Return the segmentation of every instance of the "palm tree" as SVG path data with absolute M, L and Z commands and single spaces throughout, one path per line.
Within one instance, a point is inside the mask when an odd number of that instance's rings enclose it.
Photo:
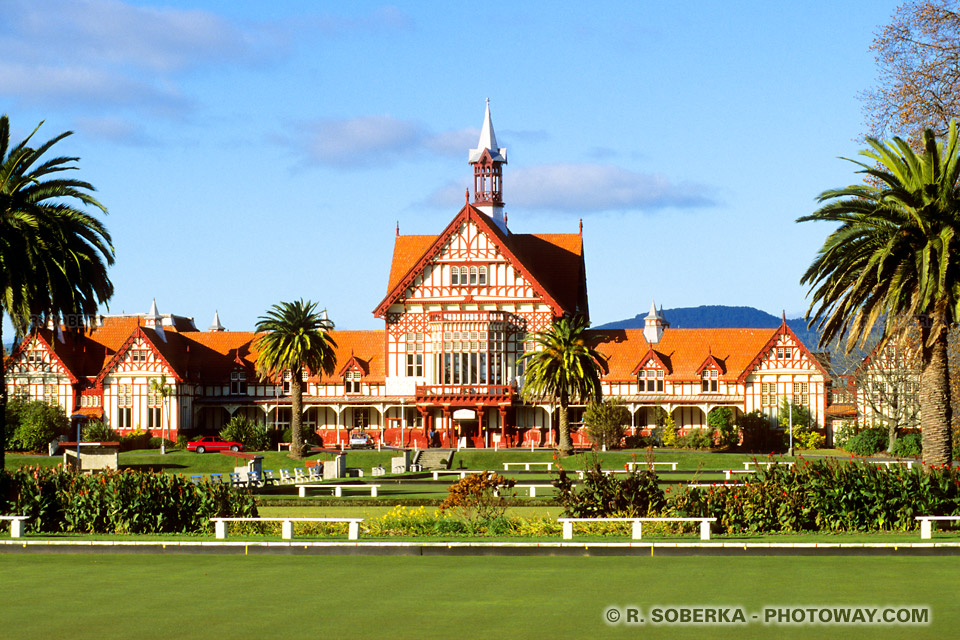
M 2 343 L 2 322 L 4 314 L 9 316 L 18 338 L 26 333 L 29 327 L 51 319 L 57 322 L 73 315 L 88 316 L 112 296 L 113 286 L 107 275 L 107 267 L 114 262 L 114 250 L 110 236 L 101 222 L 74 203 L 107 212 L 106 208 L 90 194 L 96 189 L 88 182 L 53 176 L 65 171 L 76 170 L 76 157 L 41 158 L 56 144 L 73 133 L 62 133 L 34 148 L 28 144 L 42 123 L 23 141 L 11 147 L 9 119 L 4 114 L 0 119 L 0 343 Z M 7 398 L 4 368 L 0 366 L 0 469 L 3 465 L 5 446 L 5 410 Z
M 161 455 L 165 455 L 165 445 L 170 425 L 170 418 L 168 406 L 168 399 L 173 393 L 172 387 L 167 382 L 166 374 L 161 374 L 160 378 L 151 379 L 149 387 L 151 392 L 160 396 L 161 400 L 161 412 L 166 415 L 166 428 L 162 434 L 161 441 Z
M 314 373 L 333 374 L 336 364 L 335 348 L 336 344 L 328 332 L 334 326 L 325 316 L 325 312 L 316 312 L 316 303 L 301 300 L 293 302 L 282 302 L 272 307 L 265 315 L 260 317 L 256 326 L 257 332 L 264 332 L 256 341 L 256 366 L 262 376 L 282 377 L 289 372 L 292 402 L 291 411 L 291 456 L 300 460 L 305 454 L 305 445 L 302 433 L 302 377 L 305 368 Z
M 564 318 L 554 321 L 548 330 L 532 334 L 535 350 L 525 353 L 521 359 L 527 362 L 525 378 L 520 394 L 527 400 L 536 401 L 548 397 L 555 398 L 559 405 L 559 451 L 561 455 L 570 455 L 573 449 L 569 429 L 568 407 L 571 401 L 601 401 L 600 370 L 601 355 L 588 344 L 585 336 L 586 322 L 582 315 L 573 319 Z
M 947 331 L 960 317 L 960 260 L 957 253 L 960 228 L 960 153 L 956 123 L 951 123 L 944 146 L 930 129 L 924 132 L 922 153 L 917 153 L 900 137 L 886 143 L 868 137 L 869 149 L 859 152 L 875 164 L 854 161 L 868 177 L 868 183 L 824 192 L 818 200 L 826 205 L 797 222 L 817 220 L 841 223 L 828 237 L 800 282 L 811 285 L 812 301 L 807 316 L 811 325 L 819 320 L 822 345 L 847 334 L 847 350 L 864 341 L 878 321 L 883 322 L 883 342 L 892 339 L 908 327 L 916 325 L 920 333 L 920 406 L 924 463 L 935 465 L 949 464 L 952 459 L 947 354 Z

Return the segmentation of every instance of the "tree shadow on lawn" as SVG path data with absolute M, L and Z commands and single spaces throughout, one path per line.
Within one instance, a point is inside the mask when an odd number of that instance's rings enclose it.
M 156 464 L 125 464 L 119 465 L 119 470 L 130 470 L 144 472 L 162 472 L 166 470 L 179 470 L 186 469 L 187 465 L 177 464 L 168 464 L 158 463 Z

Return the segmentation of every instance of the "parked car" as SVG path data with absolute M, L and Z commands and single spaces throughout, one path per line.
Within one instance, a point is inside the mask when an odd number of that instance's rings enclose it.
M 374 445 L 374 440 L 370 434 L 363 432 L 358 432 L 350 434 L 349 444 L 351 448 L 372 448 Z
M 192 442 L 188 442 L 187 449 L 201 454 L 207 452 L 216 452 L 228 450 L 233 451 L 242 451 L 243 445 L 237 442 L 226 441 L 218 436 L 206 436 Z

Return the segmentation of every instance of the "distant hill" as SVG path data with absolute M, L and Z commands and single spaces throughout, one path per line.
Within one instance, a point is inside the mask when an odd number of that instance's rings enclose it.
M 667 309 L 663 309 L 663 315 L 672 328 L 775 328 L 781 325 L 781 318 L 752 307 L 705 305 L 700 307 Z M 808 329 L 806 321 L 801 318 L 787 318 L 787 324 L 808 349 L 816 352 L 819 335 L 815 330 Z M 607 323 L 594 328 L 601 329 L 643 328 L 646 312 L 628 319 Z

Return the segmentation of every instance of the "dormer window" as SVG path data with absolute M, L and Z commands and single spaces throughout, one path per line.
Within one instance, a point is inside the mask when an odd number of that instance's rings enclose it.
M 777 347 L 777 358 L 781 360 L 788 360 L 792 358 L 792 347 Z
M 705 369 L 702 373 L 702 392 L 707 393 L 713 393 L 718 392 L 718 384 L 719 372 L 714 369 Z
M 468 286 L 485 285 L 487 282 L 487 266 L 459 267 L 455 266 L 451 268 L 451 285 Z
M 638 384 L 640 392 L 664 392 L 664 371 L 659 369 L 647 369 L 638 372 Z
M 357 394 L 361 393 L 361 384 L 362 372 L 358 371 L 349 371 L 345 373 L 344 380 L 345 394 Z
M 247 393 L 246 371 L 235 371 L 231 373 L 230 391 L 231 395 L 246 395 Z

